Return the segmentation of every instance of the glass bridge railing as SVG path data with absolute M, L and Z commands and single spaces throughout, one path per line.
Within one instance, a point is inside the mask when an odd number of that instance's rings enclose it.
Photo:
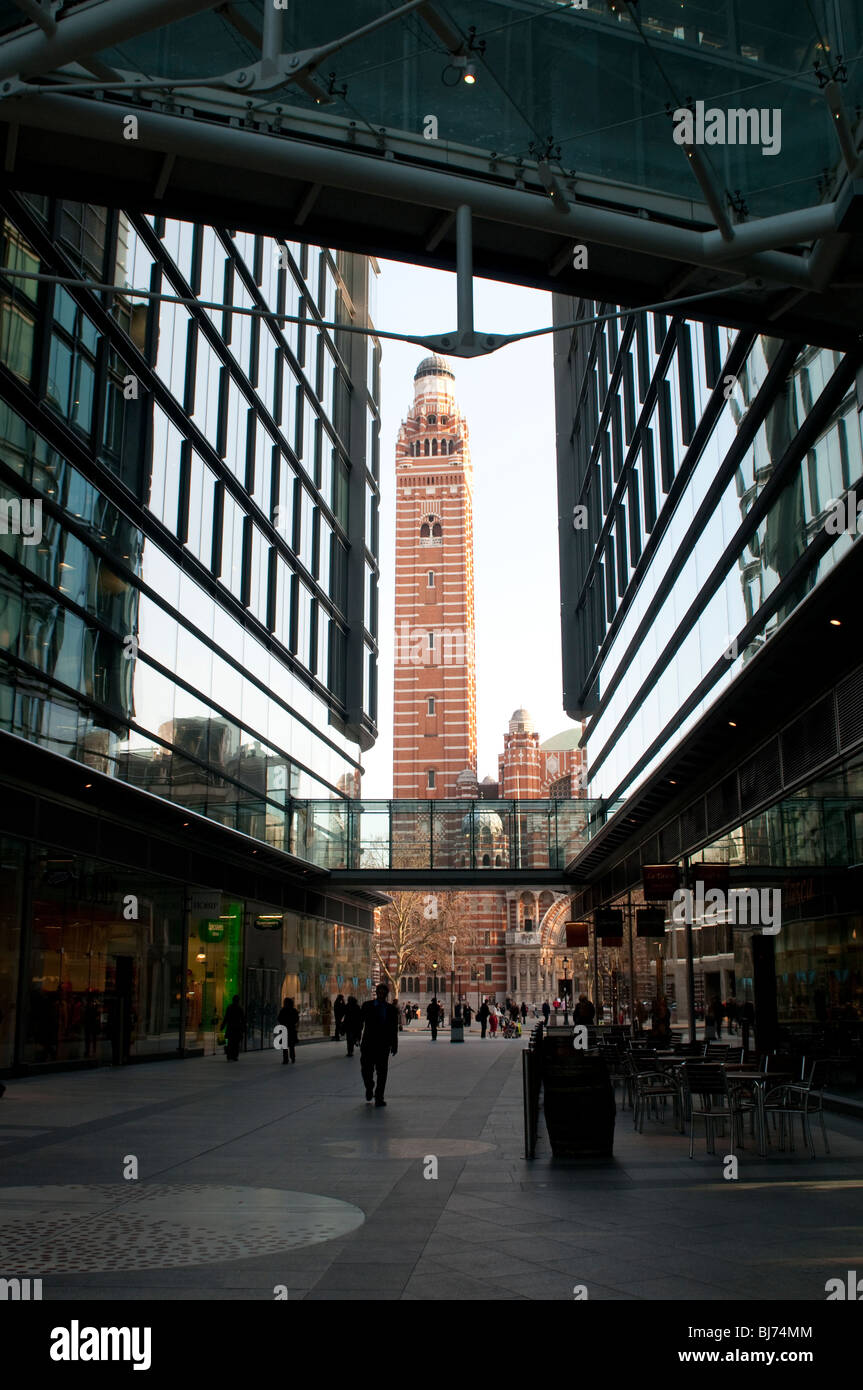
M 583 799 L 511 800 L 410 800 L 292 801 L 288 844 L 291 853 L 326 870 L 367 871 L 369 875 L 396 870 L 559 870 L 565 868 L 597 830 L 600 803 Z

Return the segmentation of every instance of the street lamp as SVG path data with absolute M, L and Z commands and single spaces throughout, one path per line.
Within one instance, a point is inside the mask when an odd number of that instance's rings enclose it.
M 454 1003 L 455 981 L 455 972 L 454 949 L 457 939 L 455 935 L 449 937 L 451 948 L 451 1029 L 455 1016 Z
M 564 1026 L 568 1025 L 568 1000 L 569 996 L 568 989 L 568 974 L 569 958 L 564 956 L 563 961 L 565 976 L 564 1003 Z
M 437 995 L 437 971 L 440 968 L 436 959 L 432 961 L 432 965 L 434 976 L 434 986 L 433 997 L 436 1001 Z

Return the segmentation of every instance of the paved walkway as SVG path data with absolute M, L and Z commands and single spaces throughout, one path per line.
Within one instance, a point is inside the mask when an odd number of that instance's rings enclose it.
M 750 1145 L 739 1161 L 739 1181 L 724 1180 L 721 1139 L 715 1157 L 705 1155 L 703 1138 L 690 1163 L 687 1141 L 666 1124 L 648 1123 L 642 1136 L 633 1133 L 631 1112 L 618 1112 L 613 1162 L 552 1162 L 543 1129 L 536 1160 L 522 1157 L 521 1042 L 469 1037 L 462 1047 L 407 1031 L 392 1063 L 385 1110 L 364 1104 L 358 1061 L 333 1042 L 299 1047 L 296 1066 L 282 1066 L 278 1053 L 248 1054 L 229 1066 L 222 1056 L 13 1080 L 0 1104 L 0 1277 L 43 1278 L 43 1299 L 272 1299 L 278 1285 L 294 1300 L 573 1299 L 573 1286 L 587 1285 L 589 1299 L 825 1299 L 824 1281 L 863 1266 L 863 1124 L 842 1116 L 827 1117 L 832 1154 L 813 1161 L 802 1151 L 760 1161 Z M 124 1180 L 135 1159 L 139 1180 Z

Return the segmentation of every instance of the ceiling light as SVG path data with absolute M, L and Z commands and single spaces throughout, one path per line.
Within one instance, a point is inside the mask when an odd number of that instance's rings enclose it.
M 837 627 L 841 625 L 841 620 L 835 619 L 836 618 L 829 620 L 831 626 Z
M 729 727 L 736 728 L 737 726 L 736 722 L 734 721 L 728 721 Z
M 463 75 L 463 82 L 468 85 L 474 85 L 476 82 L 476 69 L 474 64 L 470 63 L 467 66 Z

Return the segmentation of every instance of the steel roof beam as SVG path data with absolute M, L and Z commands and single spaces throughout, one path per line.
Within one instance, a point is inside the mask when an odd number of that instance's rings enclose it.
M 93 4 L 73 11 L 58 23 L 52 33 L 13 34 L 0 43 L 0 79 L 40 75 L 76 61 L 85 65 L 89 56 L 182 19 L 216 9 L 222 0 L 99 0 Z
M 41 29 L 47 35 L 52 35 L 57 27 L 53 12 L 55 7 L 49 3 L 40 3 L 40 0 L 13 0 L 14 5 Z
M 169 153 L 213 163 L 216 178 L 234 158 L 238 167 L 274 177 L 289 177 L 350 192 L 380 196 L 446 212 L 467 204 L 475 217 L 597 243 L 698 266 L 729 268 L 745 257 L 747 273 L 787 286 L 816 289 L 806 257 L 773 249 L 812 242 L 837 230 L 841 205 L 833 203 L 787 213 L 736 226 L 730 246 L 717 230 L 706 232 L 657 223 L 620 212 L 574 202 L 565 213 L 556 209 L 543 192 L 530 192 L 433 169 L 405 165 L 354 150 L 333 148 L 239 128 L 227 130 L 224 124 L 138 108 L 139 135 L 134 152 Z M 117 104 L 70 95 L 15 97 L 0 106 L 0 118 L 43 129 L 116 143 Z

